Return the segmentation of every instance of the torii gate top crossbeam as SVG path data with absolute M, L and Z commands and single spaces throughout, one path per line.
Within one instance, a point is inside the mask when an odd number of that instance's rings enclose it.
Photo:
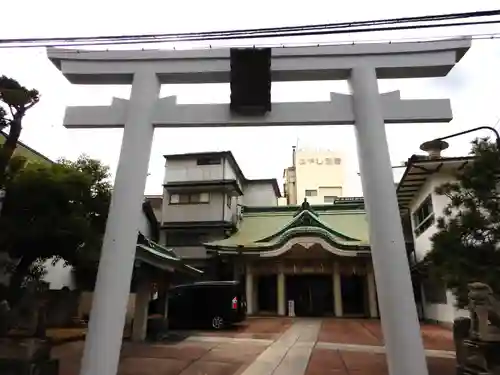
M 272 48 L 272 81 L 302 81 L 347 79 L 352 68 L 362 65 L 368 65 L 376 68 L 377 78 L 412 78 L 445 76 L 464 55 L 471 46 L 470 38 L 434 41 L 429 42 L 377 43 L 306 47 Z M 170 84 L 195 83 L 228 83 L 230 76 L 230 49 L 183 50 L 131 50 L 93 51 L 50 48 L 47 52 L 49 58 L 70 82 L 77 84 L 131 84 L 135 72 L 142 68 L 156 72 L 161 83 Z

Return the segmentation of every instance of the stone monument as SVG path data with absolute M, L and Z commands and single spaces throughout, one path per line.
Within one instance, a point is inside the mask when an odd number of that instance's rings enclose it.
M 45 294 L 43 290 L 35 290 L 31 284 L 24 292 L 19 303 L 12 309 L 6 300 L 0 301 L 0 375 L 58 375 L 58 361 L 51 358 L 51 343 L 47 340 L 45 328 L 44 301 Z
M 453 332 L 456 350 L 457 368 L 457 375 L 500 375 L 500 303 L 493 294 L 492 290 L 487 284 L 476 282 L 469 284 L 468 289 L 469 307 L 470 317 L 466 318 L 459 318 L 454 321 Z

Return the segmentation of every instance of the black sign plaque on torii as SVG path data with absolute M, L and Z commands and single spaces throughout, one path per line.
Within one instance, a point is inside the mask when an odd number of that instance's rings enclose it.
M 252 116 L 261 116 L 271 111 L 271 48 L 232 48 L 230 51 L 230 79 L 231 95 L 230 110 L 234 113 L 241 115 Z

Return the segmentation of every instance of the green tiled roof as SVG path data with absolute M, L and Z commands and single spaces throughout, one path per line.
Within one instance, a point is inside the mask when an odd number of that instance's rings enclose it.
M 52 164 L 54 162 L 42 154 L 23 143 L 18 141 L 16 149 L 14 153 L 15 156 L 19 156 L 24 158 L 29 161 L 34 162 L 48 163 Z M 6 138 L 6 134 L 0 130 L 0 145 L 4 145 Z
M 138 240 L 136 250 L 136 258 L 139 260 L 159 268 L 172 268 L 175 270 L 186 273 L 198 275 L 202 274 L 204 272 L 186 264 L 172 249 L 168 249 L 152 241 L 139 232 Z
M 258 250 L 268 248 L 278 247 L 292 237 L 298 236 L 311 235 L 319 236 L 337 246 L 341 248 L 365 248 L 369 247 L 368 236 L 368 225 L 365 212 L 359 209 L 347 210 L 323 210 L 318 215 L 311 208 L 296 212 L 288 210 L 270 212 L 268 209 L 258 213 L 253 209 L 249 212 L 243 214 L 239 229 L 234 235 L 227 239 L 206 243 L 205 246 L 210 249 L 232 249 Z

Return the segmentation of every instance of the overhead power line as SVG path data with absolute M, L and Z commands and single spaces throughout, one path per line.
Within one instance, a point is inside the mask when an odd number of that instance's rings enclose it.
M 446 14 L 364 21 L 358 21 L 313 25 L 251 29 L 230 30 L 192 33 L 148 34 L 83 37 L 26 38 L 0 39 L 0 48 L 53 47 L 108 45 L 178 42 L 207 41 L 268 38 L 308 36 L 393 31 L 464 26 L 495 24 L 500 23 L 500 19 L 490 20 L 468 21 L 438 23 L 443 21 L 458 20 L 468 20 L 472 18 L 479 18 L 500 16 L 500 10 Z
M 251 46 L 257 48 L 281 48 L 304 47 L 314 47 L 351 44 L 349 45 L 380 43 L 378 44 L 389 43 L 417 43 L 439 41 L 458 41 L 466 39 L 471 40 L 493 41 L 500 39 L 500 32 L 495 33 L 473 33 L 452 35 L 446 34 L 438 34 L 422 36 L 400 37 L 370 38 L 366 38 L 354 40 L 350 39 L 338 39 L 330 41 L 298 41 L 282 43 L 278 42 L 268 42 Z M 180 48 L 172 43 L 169 47 L 162 47 L 166 49 L 180 50 L 201 49 L 230 48 L 249 48 L 248 44 L 235 44 L 219 46 L 215 46 L 211 44 L 188 46 Z M 77 51 L 81 54 L 92 52 L 92 50 L 81 49 Z M 0 46 L 0 50 L 4 48 L 11 49 L 20 47 L 4 47 Z M 39 51 L 44 57 L 47 53 Z M 118 43 L 114 45 L 122 45 Z
M 496 24 L 500 24 L 500 19 L 493 21 L 465 22 L 434 25 L 400 26 L 365 29 L 332 30 L 317 32 L 291 33 L 285 34 L 269 34 L 254 36 L 252 38 L 272 38 L 296 36 L 333 35 L 373 32 L 394 31 L 402 30 L 438 28 L 477 25 Z M 126 40 L 97 42 L 69 43 L 30 45 L 21 45 L 15 46 L 9 45 L 5 46 L 0 43 L 0 48 L 17 48 L 50 47 L 72 47 L 95 46 L 120 45 L 145 44 L 177 42 L 209 41 L 228 40 L 233 40 L 250 39 L 246 36 L 229 36 L 227 37 L 195 38 L 175 39 L 160 38 L 152 39 Z
M 282 27 L 224 30 L 203 32 L 156 34 L 117 35 L 107 36 L 81 37 L 61 37 L 39 38 L 26 38 L 0 39 L 0 44 L 13 43 L 46 42 L 72 41 L 105 40 L 112 40 L 152 38 L 201 38 L 210 37 L 231 36 L 243 34 L 249 37 L 254 34 L 282 33 L 298 31 L 307 31 L 321 29 L 333 29 L 353 27 L 370 27 L 380 25 L 403 23 L 411 23 L 433 21 L 433 22 L 447 20 L 499 16 L 500 10 L 455 13 L 436 15 L 420 16 L 374 20 L 362 21 L 355 21 L 335 23 Z
M 104 46 L 115 45 L 149 44 L 160 43 L 207 41 L 238 40 L 249 39 L 245 36 L 231 36 L 229 37 L 193 38 L 176 39 L 172 38 L 163 38 L 147 39 L 107 41 L 66 43 L 59 43 L 27 44 L 14 45 L 10 44 L 4 45 L 0 44 L 0 49 L 7 48 L 64 47 Z M 266 38 L 274 38 L 296 36 L 331 35 L 374 32 L 382 32 L 404 30 L 411 30 L 435 28 L 440 28 L 477 25 L 496 24 L 500 24 L 500 20 L 494 20 L 492 21 L 462 22 L 432 25 L 427 24 L 423 25 L 407 26 L 398 26 L 364 29 L 355 29 L 333 30 L 314 32 L 293 33 L 283 34 L 263 34 L 253 37 Z

